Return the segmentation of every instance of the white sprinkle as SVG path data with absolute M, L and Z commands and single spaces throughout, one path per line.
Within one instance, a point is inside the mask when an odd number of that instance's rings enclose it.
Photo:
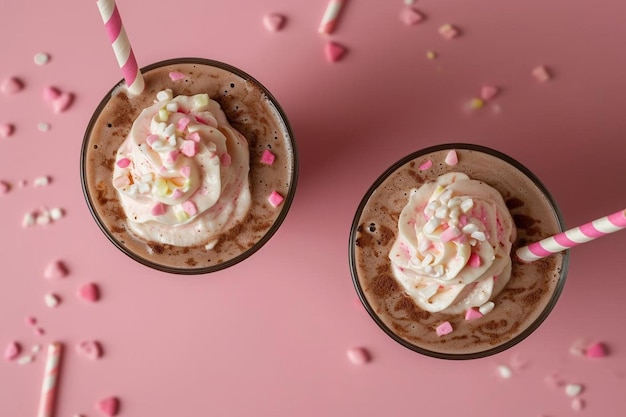
M 41 226 L 51 224 L 52 220 L 48 211 L 43 211 L 39 213 L 38 214 L 35 220 L 36 224 Z
M 484 315 L 488 314 L 490 312 L 494 309 L 495 305 L 495 303 L 491 301 L 486 302 L 486 303 L 479 307 L 479 312 Z
M 54 308 L 58 306 L 60 302 L 60 299 L 55 294 L 49 293 L 44 296 L 44 301 L 46 305 L 50 308 Z
M 63 209 L 59 208 L 52 208 L 49 213 L 50 213 L 50 217 L 55 221 L 61 219 L 63 216 L 64 218 L 64 213 Z
M 22 227 L 28 227 L 32 226 L 36 224 L 36 218 L 34 214 L 32 213 L 25 213 L 22 222 Z
M 565 392 L 567 396 L 572 397 L 576 397 L 582 392 L 583 388 L 583 386 L 579 384 L 567 384 L 565 387 Z
M 49 123 L 44 122 L 40 122 L 37 127 L 39 131 L 44 132 L 45 132 L 49 131 L 51 127 Z
M 50 55 L 46 53 L 40 52 L 42 53 L 38 53 L 34 56 L 34 60 L 35 64 L 39 65 L 43 65 L 47 64 L 50 60 Z
M 36 187 L 44 187 L 50 184 L 51 180 L 50 177 L 46 176 L 43 176 L 36 178 L 33 183 L 33 186 Z
M 499 365 L 497 368 L 499 375 L 504 379 L 508 379 L 512 377 L 512 372 L 510 368 L 508 366 L 504 365 Z
M 468 198 L 464 200 L 463 201 L 460 205 L 460 207 L 463 212 L 463 213 L 467 213 L 469 211 L 473 208 L 473 199 L 469 198 Z
M 39 353 L 41 349 L 41 345 L 37 344 L 31 348 L 31 352 L 34 354 L 35 354 Z
M 21 365 L 25 365 L 30 363 L 33 362 L 34 358 L 33 355 L 22 355 L 17 361 L 18 364 Z

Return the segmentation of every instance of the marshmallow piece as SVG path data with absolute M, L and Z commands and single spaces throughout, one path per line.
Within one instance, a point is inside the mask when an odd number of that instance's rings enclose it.
M 54 112 L 58 114 L 64 112 L 70 107 L 74 100 L 74 94 L 67 92 L 63 92 L 52 101 L 52 107 Z
M 347 356 L 350 362 L 355 365 L 363 365 L 369 362 L 371 358 L 371 356 L 365 348 L 361 347 L 354 347 L 347 350 Z
M 182 145 L 181 148 L 181 153 L 188 157 L 192 157 L 195 156 L 198 150 L 198 147 L 196 142 L 192 140 L 184 140 Z
M 173 71 L 169 73 L 169 76 L 172 81 L 177 81 L 181 80 L 185 78 L 185 74 L 175 71 Z
M 550 70 L 545 66 L 537 66 L 532 70 L 532 74 L 535 79 L 541 82 L 546 82 L 550 80 L 552 78 Z
M 438 336 L 443 336 L 449 334 L 453 331 L 453 328 L 451 324 L 447 321 L 446 321 L 437 326 L 436 331 L 436 332 Z
M 94 283 L 87 283 L 79 287 L 77 291 L 77 296 L 81 299 L 87 302 L 96 302 L 100 299 L 100 294 L 99 287 Z
M 604 344 L 600 342 L 596 342 L 587 347 L 584 351 L 584 355 L 588 358 L 599 358 L 604 357 L 608 355 L 608 350 L 605 344 Z
M 60 299 L 57 295 L 52 293 L 49 293 L 44 296 L 44 301 L 47 307 L 52 308 L 53 308 L 57 307 L 60 303 Z
M 263 153 L 261 157 L 261 163 L 268 165 L 272 165 L 273 164 L 275 159 L 275 155 L 270 151 L 266 149 Z
M 161 203 L 156 203 L 152 208 L 150 212 L 152 216 L 160 216 L 166 213 L 166 209 L 165 205 Z
M 19 355 L 21 351 L 21 347 L 19 343 L 13 341 L 9 343 L 5 349 L 4 354 L 4 358 L 9 361 L 15 360 Z
M 418 169 L 421 171 L 427 170 L 431 168 L 433 164 L 432 160 L 428 160 L 421 165 L 420 165 Z
M 102 399 L 97 402 L 95 406 L 97 410 L 98 410 L 107 416 L 112 417 L 117 415 L 119 411 L 120 405 L 119 398 L 113 396 L 107 397 Z
M 57 279 L 65 277 L 68 275 L 68 270 L 66 266 L 62 261 L 58 260 L 54 260 L 48 264 L 44 270 L 44 278 L 49 279 Z
M 274 191 L 271 191 L 270 196 L 269 195 L 268 200 L 271 205 L 276 208 L 277 207 L 282 203 L 284 199 L 278 192 Z
M 577 397 L 583 390 L 583 386 L 579 384 L 567 384 L 565 387 L 565 392 L 567 396 L 572 397 Z
M 465 316 L 465 320 L 469 321 L 478 319 L 484 316 L 483 315 L 483 314 L 478 311 L 478 310 L 474 308 L 471 308 L 467 310 Z
M 501 378 L 506 379 L 510 379 L 512 376 L 512 372 L 510 368 L 508 366 L 504 365 L 499 365 L 497 368 L 497 370 Z
M 43 65 L 47 64 L 50 60 L 50 55 L 46 53 L 42 52 L 35 54 L 34 59 L 35 64 L 39 65 Z
M 0 91 L 5 94 L 14 94 L 22 90 L 24 86 L 23 82 L 19 78 L 15 77 L 9 77 L 5 79 L 0 84 Z
M 455 38 L 459 35 L 459 31 L 457 28 L 450 24 L 443 24 L 439 29 L 439 34 L 443 37 L 448 40 Z
M 499 91 L 498 87 L 487 85 L 486 85 L 481 88 L 481 92 L 480 95 L 481 99 L 485 101 L 489 101 L 493 99 L 498 95 Z
M 495 303 L 491 301 L 486 302 L 486 303 L 479 307 L 479 312 L 484 315 L 488 314 L 490 312 L 494 309 L 495 305 Z
M 57 88 L 53 86 L 47 86 L 43 88 L 42 96 L 44 101 L 52 103 L 55 100 L 60 97 L 61 93 L 61 91 Z
M 280 14 L 276 13 L 268 13 L 263 18 L 263 23 L 266 29 L 271 32 L 277 32 L 281 30 L 284 26 L 286 22 L 286 17 Z
M 402 10 L 400 14 L 400 19 L 405 25 L 409 26 L 418 24 L 424 20 L 424 16 L 420 12 L 415 9 L 411 7 L 407 7 Z
M 186 201 L 182 203 L 182 205 L 183 210 L 190 216 L 195 216 L 198 212 L 198 210 L 196 205 L 193 201 L 189 200 Z
M 336 42 L 330 41 L 325 44 L 325 55 L 328 61 L 333 63 L 338 61 L 342 59 L 347 53 L 347 48 Z
M 14 133 L 15 129 L 14 125 L 13 125 L 9 123 L 0 123 L 0 138 L 7 138 L 9 137 Z
M 455 150 L 452 150 L 448 152 L 445 159 L 445 163 L 450 166 L 454 166 L 458 164 L 458 156 Z
M 88 359 L 93 360 L 99 359 L 102 355 L 102 348 L 99 342 L 94 340 L 85 340 L 78 343 L 75 348 L 78 353 Z

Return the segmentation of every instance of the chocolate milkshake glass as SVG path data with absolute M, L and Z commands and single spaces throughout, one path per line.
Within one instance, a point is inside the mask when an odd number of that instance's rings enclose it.
M 95 111 L 86 130 L 81 151 L 81 182 L 88 206 L 99 227 L 113 244 L 132 259 L 157 270 L 181 274 L 202 274 L 224 269 L 247 258 L 262 247 L 276 232 L 286 216 L 295 193 L 298 169 L 296 147 L 290 125 L 278 102 L 264 86 L 243 71 L 221 62 L 199 58 L 180 58 L 155 63 L 141 69 L 146 86 L 140 95 L 129 95 L 122 81 L 108 92 Z
M 366 310 L 381 329 L 398 343 L 421 354 L 444 359 L 474 359 L 502 352 L 528 337 L 546 318 L 556 303 L 565 283 L 569 254 L 561 253 L 530 263 L 521 263 L 514 255 L 516 248 L 564 231 L 562 217 L 554 201 L 539 179 L 517 161 L 495 150 L 471 144 L 446 144 L 417 151 L 400 160 L 383 173 L 368 190 L 358 207 L 351 229 L 349 245 L 349 260 L 354 286 Z

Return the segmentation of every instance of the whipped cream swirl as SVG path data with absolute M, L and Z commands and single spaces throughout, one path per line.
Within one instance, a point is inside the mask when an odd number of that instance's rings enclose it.
M 155 104 L 143 110 L 132 126 L 130 133 L 118 150 L 113 175 L 113 184 L 117 191 L 131 231 L 143 239 L 154 242 L 182 246 L 206 245 L 207 249 L 212 248 L 223 234 L 244 218 L 251 204 L 248 178 L 249 168 L 249 151 L 247 141 L 243 135 L 231 127 L 218 103 L 205 94 L 173 97 L 172 90 L 158 92 Z
M 510 249 L 517 233 L 512 218 L 500 193 L 485 183 L 470 179 L 466 174 L 453 172 L 439 177 L 434 181 L 423 184 L 420 188 L 412 190 L 408 203 L 401 212 L 398 223 L 399 231 L 398 236 L 389 254 L 396 279 L 419 307 L 426 311 L 458 314 L 470 308 L 483 305 L 500 292 L 510 279 L 511 271 Z

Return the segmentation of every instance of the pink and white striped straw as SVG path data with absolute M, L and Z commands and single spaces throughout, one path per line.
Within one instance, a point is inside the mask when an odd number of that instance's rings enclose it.
M 518 249 L 516 253 L 519 259 L 525 262 L 529 262 L 537 260 L 568 249 L 578 245 L 620 230 L 626 228 L 626 209 L 620 211 L 550 237 Z
M 344 4 L 348 0 L 329 0 L 327 7 L 321 21 L 318 31 L 321 34 L 329 34 L 333 32 L 336 25 L 338 21 L 340 13 Z
M 135 95 L 141 94 L 144 89 L 144 80 L 139 68 L 128 38 L 122 23 L 120 14 L 114 0 L 97 0 L 98 7 L 105 26 L 106 31 L 124 78 L 130 94 Z
M 56 394 L 58 383 L 62 345 L 58 342 L 53 342 L 48 347 L 41 393 L 39 407 L 37 417 L 52 417 L 54 412 Z

